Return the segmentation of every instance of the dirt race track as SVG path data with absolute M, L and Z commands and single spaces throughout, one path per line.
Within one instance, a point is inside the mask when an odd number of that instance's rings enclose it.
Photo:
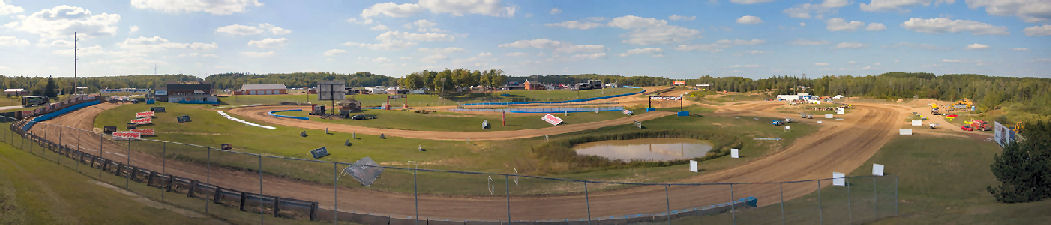
M 826 120 L 815 134 L 797 140 L 791 145 L 761 158 L 733 168 L 711 172 L 705 172 L 679 182 L 769 182 L 805 179 L 828 178 L 833 171 L 849 172 L 860 166 L 896 135 L 896 129 L 901 127 L 909 109 L 899 105 L 875 104 L 860 104 L 841 120 Z M 589 194 L 592 218 L 663 212 L 667 203 L 671 209 L 685 209 L 730 201 L 726 186 L 672 186 L 669 191 L 670 203 L 665 202 L 666 191 L 661 185 L 629 188 Z M 419 196 L 419 213 L 422 218 L 506 220 L 508 207 L 506 198 L 498 193 L 492 196 L 456 197 L 424 195 Z M 510 210 L 513 220 L 553 220 L 586 218 L 585 196 L 581 194 L 559 196 L 512 196 Z M 412 194 L 385 193 L 359 189 L 339 188 L 339 210 L 365 212 L 381 215 L 392 215 L 404 218 L 414 214 Z M 331 209 L 333 205 L 333 187 L 264 175 L 264 194 L 319 202 L 322 208 Z M 213 168 L 209 182 L 220 186 L 255 192 L 260 187 L 255 172 Z M 115 104 L 101 104 L 76 111 L 48 122 L 91 130 L 94 116 Z M 787 116 L 772 111 L 780 104 L 771 102 L 752 102 L 744 104 L 720 106 L 716 113 L 723 114 L 770 116 Z M 778 198 L 778 185 L 734 185 L 734 197 L 756 196 L 760 205 L 774 204 Z M 90 152 L 98 151 L 99 135 L 64 129 L 62 144 L 73 145 L 79 142 L 83 151 Z M 205 181 L 207 172 L 204 165 L 174 161 L 167 162 L 167 173 Z M 133 165 L 159 171 L 161 160 L 145 153 L 131 152 Z M 103 145 L 104 157 L 114 160 L 124 161 L 128 149 L 106 139 Z M 816 190 L 813 185 L 784 185 L 784 199 L 794 199 Z M 545 134 L 534 130 L 509 131 L 499 138 L 531 137 Z M 40 134 L 50 126 L 36 125 L 32 132 Z M 451 136 L 442 132 L 429 132 L 425 135 Z M 53 141 L 57 131 L 51 130 L 47 137 Z M 259 115 L 262 109 L 241 115 Z M 362 128 L 353 131 L 367 133 Z M 387 135 L 400 135 L 393 132 L 386 132 Z M 591 128 L 581 127 L 574 129 L 585 130 Z M 639 116 L 662 114 L 648 113 Z M 290 122 L 272 121 L 279 124 Z M 621 122 L 631 122 L 630 118 Z

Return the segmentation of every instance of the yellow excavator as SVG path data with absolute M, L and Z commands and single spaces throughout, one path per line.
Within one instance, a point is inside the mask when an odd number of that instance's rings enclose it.
M 937 104 L 936 103 L 932 103 L 930 104 L 931 110 L 931 114 L 934 115 L 941 115 L 939 111 L 939 108 Z

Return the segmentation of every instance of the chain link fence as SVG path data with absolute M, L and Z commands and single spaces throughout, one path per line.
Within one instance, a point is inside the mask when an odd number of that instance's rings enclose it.
M 842 178 L 844 186 L 833 185 L 834 178 L 825 179 L 756 183 L 641 183 L 583 180 L 511 174 L 426 169 L 410 163 L 407 167 L 383 166 L 291 158 L 234 151 L 199 145 L 148 139 L 121 139 L 99 132 L 43 122 L 26 129 L 26 122 L 8 118 L 0 118 L 11 129 L 0 129 L 0 140 L 15 147 L 74 170 L 84 175 L 152 199 L 240 224 L 264 223 L 281 224 L 708 224 L 858 224 L 898 215 L 897 176 L 859 176 Z M 381 174 L 371 184 L 357 174 L 366 170 Z

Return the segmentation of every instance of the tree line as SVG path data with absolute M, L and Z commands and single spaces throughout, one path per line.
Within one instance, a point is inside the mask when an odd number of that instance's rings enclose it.
M 472 87 L 483 87 L 491 89 L 501 87 L 507 82 L 508 76 L 503 74 L 503 70 L 493 69 L 481 71 L 477 70 L 470 70 L 462 69 L 447 69 L 440 71 L 431 71 L 425 70 L 418 72 L 414 72 L 398 80 L 399 86 L 409 89 L 428 89 L 441 92 L 460 92 Z
M 238 89 L 244 84 L 283 84 L 290 88 L 302 88 L 315 87 L 319 81 L 329 81 L 338 80 L 345 81 L 349 87 L 389 86 L 393 86 L 397 84 L 397 79 L 389 76 L 373 74 L 369 72 L 359 72 L 351 74 L 347 74 L 327 72 L 297 72 L 291 73 L 252 74 L 248 73 L 226 73 L 211 75 L 203 79 L 212 84 L 215 89 Z

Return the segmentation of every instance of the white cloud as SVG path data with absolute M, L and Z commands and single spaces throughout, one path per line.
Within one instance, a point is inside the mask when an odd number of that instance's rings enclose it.
M 362 10 L 362 13 L 359 15 L 363 18 L 369 18 L 381 15 L 389 17 L 400 18 L 406 17 L 422 12 L 421 8 L 418 4 L 412 3 L 398 4 L 390 2 L 385 3 L 379 3 L 375 4 L 368 8 Z
M 418 48 L 417 51 L 425 55 L 425 56 L 420 59 L 420 61 L 428 63 L 434 63 L 438 61 L 448 59 L 450 54 L 462 52 L 465 50 L 462 48 L 448 47 L 450 48 Z
M 1002 26 L 996 26 L 980 22 L 967 20 L 954 20 L 947 18 L 911 18 L 902 24 L 903 27 L 909 30 L 925 33 L 946 33 L 969 32 L 976 35 L 1003 34 L 1008 34 L 1007 28 Z
M 370 60 L 374 63 L 380 64 L 392 62 L 391 61 L 389 58 L 385 57 L 377 57 Z
M 692 29 L 667 24 L 667 21 L 653 18 L 645 18 L 632 15 L 627 15 L 613 19 L 606 25 L 631 31 L 625 35 L 626 39 L 621 42 L 636 45 L 669 44 L 683 42 L 695 39 L 700 37 L 700 31 Z
M 241 53 L 243 56 L 257 58 L 273 56 L 276 53 L 273 51 L 242 51 Z
M 21 7 L 17 6 L 6 3 L 6 0 L 0 0 L 0 15 L 7 15 L 11 14 L 20 13 L 24 11 L 25 10 Z
M 421 20 L 417 20 L 410 24 L 406 24 L 408 28 L 416 27 L 417 31 L 420 32 L 444 32 L 443 30 L 436 28 L 437 24 L 437 23 L 424 19 L 419 19 Z
M 736 22 L 739 24 L 757 24 L 762 22 L 761 18 L 754 16 L 749 15 L 745 15 L 737 19 Z
M 853 49 L 862 48 L 866 46 L 865 44 L 856 42 L 841 42 L 836 45 L 836 48 L 843 49 Z
M 13 46 L 27 46 L 30 44 L 29 41 L 22 39 L 18 39 L 17 37 L 13 36 L 0 36 L 0 47 Z
M 119 23 L 121 16 L 117 14 L 102 13 L 100 14 L 94 14 L 89 10 L 74 6 L 62 5 L 48 9 L 44 9 L 29 15 L 21 15 L 15 16 L 16 20 L 5 25 L 6 27 L 21 31 L 39 35 L 46 39 L 63 39 L 71 37 L 75 31 L 84 38 L 107 35 L 113 35 L 117 32 Z
M 1024 32 L 1027 36 L 1051 36 L 1051 25 L 1042 25 L 1038 26 L 1025 27 Z
M 381 24 L 378 24 L 370 28 L 370 30 L 377 31 L 385 31 L 390 29 L 386 26 Z
M 729 68 L 757 68 L 761 67 L 760 65 L 756 64 L 748 64 L 742 65 L 737 64 L 729 66 Z
M 938 4 L 945 3 L 951 4 L 955 2 L 955 0 L 871 0 L 870 4 L 860 3 L 860 10 L 872 12 L 875 11 L 893 11 L 891 10 L 906 11 L 902 8 L 908 7 L 915 6 L 919 5 L 928 6 L 932 3 Z
M 287 43 L 287 39 L 285 38 L 265 38 L 267 39 L 257 40 L 250 40 L 247 44 L 247 45 L 252 46 L 259 48 L 277 48 L 282 47 Z
M 517 9 L 517 6 L 509 5 L 505 5 L 499 0 L 419 0 L 419 5 L 423 8 L 427 9 L 431 12 L 436 13 L 448 13 L 457 16 L 462 16 L 465 14 L 472 14 L 502 17 L 513 17 Z
M 1051 18 L 1051 1 L 1043 0 L 966 0 L 966 2 L 970 8 L 974 9 L 980 7 L 985 7 L 988 14 L 1005 16 L 1012 15 L 1018 16 L 1027 22 L 1037 22 L 1046 21 Z
M 498 45 L 498 47 L 505 48 L 555 48 L 561 46 L 561 42 L 548 39 L 534 39 L 530 40 L 523 40 L 515 41 L 510 43 L 502 44 Z
M 1012 48 L 1012 50 L 1017 51 L 1027 51 L 1030 49 L 1026 48 Z
M 167 39 L 157 36 L 148 37 L 142 36 L 135 38 L 129 38 L 117 44 L 117 46 L 128 51 L 139 52 L 155 52 L 170 49 L 181 49 L 204 50 L 211 50 L 217 48 L 217 43 L 212 43 L 194 42 L 188 43 L 172 42 Z
M 765 3 L 775 1 L 773 0 L 730 0 L 730 2 L 738 4 L 750 4 Z
M 562 21 L 564 22 L 546 24 L 545 26 L 554 27 L 560 27 L 570 29 L 586 30 L 594 28 L 604 26 L 600 23 L 591 22 L 587 21 Z
M 129 32 L 127 33 L 132 34 L 133 34 L 139 31 L 141 29 L 137 26 L 136 26 L 132 25 L 134 26 L 129 27 Z
M 816 66 L 829 66 L 830 64 L 826 62 L 817 62 L 813 64 Z
M 556 15 L 561 13 L 563 11 L 557 8 L 552 8 L 549 12 L 550 15 Z
M 263 23 L 255 26 L 251 26 L 238 24 L 234 24 L 220 27 L 216 29 L 216 33 L 223 33 L 231 35 L 239 35 L 243 36 L 252 35 L 258 35 L 262 34 L 267 33 L 275 35 L 283 35 L 291 33 L 290 30 L 267 23 Z
M 715 53 L 720 52 L 728 48 L 736 46 L 746 46 L 757 45 L 765 43 L 765 41 L 760 39 L 754 39 L 748 40 L 738 39 L 732 40 L 726 39 L 722 39 L 710 44 L 702 44 L 682 45 L 678 45 L 675 50 L 684 51 L 705 51 Z
M 131 4 L 134 8 L 141 9 L 148 9 L 157 10 L 168 13 L 199 12 L 203 12 L 218 15 L 228 15 L 245 12 L 249 7 L 260 7 L 264 5 L 257 0 L 131 0 Z
M 942 59 L 941 62 L 948 63 L 959 63 L 963 62 L 963 60 L 957 59 Z
M 854 31 L 862 27 L 866 23 L 859 21 L 847 21 L 842 18 L 831 18 L 826 21 L 826 29 L 830 31 Z
M 87 47 L 79 47 L 76 53 L 79 56 L 90 56 L 101 55 L 106 53 L 99 44 Z M 57 49 L 52 51 L 53 54 L 65 56 L 73 56 L 74 54 L 73 49 Z
M 631 49 L 623 53 L 619 54 L 620 57 L 626 57 L 632 55 L 644 54 L 648 54 L 652 56 L 653 57 L 663 57 L 663 50 L 660 48 L 634 48 L 636 49 Z
M 870 23 L 866 28 L 867 31 L 879 31 L 886 30 L 886 26 L 884 24 L 880 23 Z
M 451 41 L 455 40 L 455 36 L 449 34 L 429 32 L 425 33 L 417 33 L 397 31 L 388 31 L 379 35 L 375 38 L 379 43 L 368 43 L 346 42 L 342 45 L 348 46 L 368 48 L 374 50 L 392 50 L 401 49 L 418 45 L 421 42 L 432 42 Z
M 973 43 L 973 44 L 968 45 L 967 44 L 966 49 L 986 49 L 990 47 L 987 45 L 977 43 Z
M 518 57 L 527 55 L 526 53 L 522 52 L 508 52 L 510 53 L 506 53 L 505 56 L 512 57 Z
M 678 15 L 672 14 L 674 15 L 669 16 L 669 20 L 676 21 L 692 21 L 696 19 L 696 16 L 686 16 Z
M 324 56 L 329 57 L 340 55 L 347 53 L 347 51 L 342 49 L 332 49 L 325 51 L 323 54 Z
M 790 43 L 793 45 L 806 46 L 810 46 L 823 45 L 830 44 L 826 41 L 820 40 L 807 40 L 799 39 L 792 42 Z
M 752 50 L 748 51 L 744 52 L 744 53 L 754 55 L 767 53 L 765 51 L 759 50 Z
M 817 4 L 805 3 L 788 8 L 782 11 L 790 17 L 795 18 L 810 18 L 813 16 L 810 14 L 816 14 L 816 18 L 823 18 L 823 14 L 835 12 L 839 8 L 847 5 L 850 3 L 846 0 L 824 0 L 821 4 Z

